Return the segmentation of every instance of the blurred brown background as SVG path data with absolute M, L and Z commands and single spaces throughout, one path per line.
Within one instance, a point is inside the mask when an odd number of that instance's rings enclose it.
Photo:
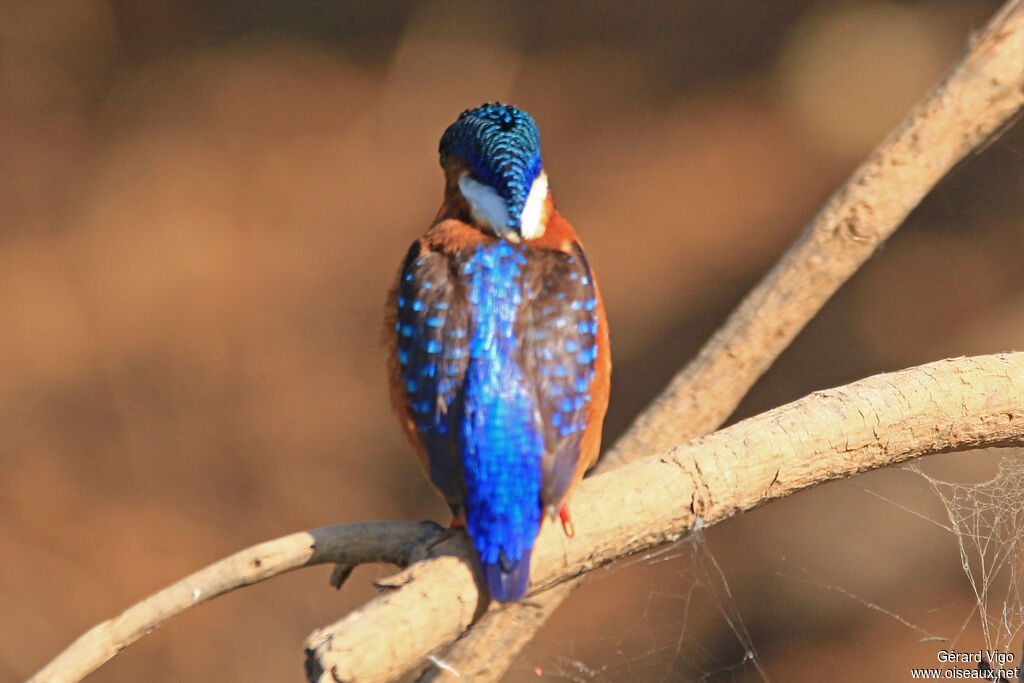
M 251 0 L 181 1 L 3 0 L 0 15 L 0 680 L 24 679 L 87 628 L 153 591 L 241 547 L 290 532 L 349 520 L 447 518 L 401 441 L 387 405 L 379 338 L 384 294 L 407 244 L 428 225 L 441 200 L 438 136 L 461 110 L 497 98 L 525 107 L 538 120 L 556 200 L 585 240 L 608 304 L 616 370 L 607 432 L 613 440 L 788 245 L 858 161 L 946 69 L 997 2 L 598 2 L 448 3 Z M 893 470 L 821 487 L 715 527 L 704 539 L 595 573 L 516 664 L 509 680 L 757 680 L 736 633 L 742 627 L 774 680 L 902 680 L 949 644 L 920 641 L 928 634 L 953 638 L 958 651 L 982 646 L 969 592 L 953 535 L 868 491 L 944 523 L 945 512 L 922 476 Z M 1024 131 L 1018 126 L 957 169 L 806 330 L 744 402 L 739 417 L 863 376 L 945 357 L 1024 348 Z M 233 594 L 184 615 L 125 651 L 90 681 L 300 680 L 304 636 L 374 595 L 369 583 L 390 568 L 360 568 L 340 593 L 327 588 L 328 568 L 304 570 Z M 993 459 L 959 455 L 927 466 L 978 481 L 991 472 Z

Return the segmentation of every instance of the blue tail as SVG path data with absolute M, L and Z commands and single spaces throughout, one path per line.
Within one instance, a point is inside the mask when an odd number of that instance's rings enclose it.
M 529 583 L 530 564 L 532 548 L 525 548 L 521 558 L 516 562 L 504 562 L 504 556 L 496 563 L 482 563 L 483 575 L 490 594 L 493 599 L 500 602 L 512 602 L 520 600 L 524 597 Z
M 515 323 L 522 297 L 519 279 L 525 259 L 520 250 L 508 243 L 502 242 L 479 247 L 461 271 L 468 281 L 467 299 L 477 324 L 470 342 L 470 361 L 465 375 L 461 437 L 467 530 L 480 557 L 485 579 L 493 599 L 504 602 L 520 599 L 525 593 L 529 577 L 530 555 L 541 522 L 540 500 L 544 443 L 538 427 L 534 394 L 517 362 L 519 354 Z

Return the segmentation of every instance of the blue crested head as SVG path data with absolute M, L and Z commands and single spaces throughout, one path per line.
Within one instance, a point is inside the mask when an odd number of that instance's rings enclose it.
M 515 240 L 536 237 L 543 232 L 543 204 L 547 194 L 546 176 L 542 172 L 539 133 L 535 122 L 529 114 L 513 106 L 499 103 L 486 103 L 478 108 L 464 111 L 442 136 L 439 148 L 441 166 L 445 167 L 451 159 L 461 159 L 468 165 L 468 173 L 459 179 L 459 188 L 472 210 L 475 219 L 485 224 L 500 236 Z

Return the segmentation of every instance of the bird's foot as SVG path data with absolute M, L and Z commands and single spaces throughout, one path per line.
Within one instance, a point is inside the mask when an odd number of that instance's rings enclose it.
M 428 547 L 431 550 L 454 536 L 466 533 L 466 523 L 465 514 L 464 512 L 454 516 L 447 528 L 442 529 L 438 536 L 429 542 Z
M 575 528 L 570 515 L 567 503 L 563 503 L 560 508 L 559 515 L 563 530 L 567 537 L 573 538 L 575 534 Z

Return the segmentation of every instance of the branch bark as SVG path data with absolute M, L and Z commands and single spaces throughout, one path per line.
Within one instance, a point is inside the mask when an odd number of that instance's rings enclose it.
M 603 458 L 596 471 L 603 472 L 639 457 L 711 432 L 725 422 L 746 393 L 830 297 L 895 230 L 932 187 L 960 160 L 986 143 L 1021 108 L 1024 83 L 1024 4 L 1013 0 L 1004 5 L 940 82 L 853 174 L 818 215 L 787 254 L 749 294 L 720 329 Z M 570 594 L 575 585 L 565 584 L 554 588 L 551 595 L 538 596 L 538 609 L 524 618 L 515 607 L 490 616 L 476 626 L 445 656 L 446 661 L 479 682 L 498 679 L 553 610 Z M 426 672 L 422 680 L 454 681 L 452 673 L 436 668 Z
M 921 200 L 955 165 L 1000 130 L 1024 106 L 1024 1 L 1014 0 L 1005 4 L 973 41 L 962 58 L 853 174 L 820 212 L 793 247 L 744 300 L 686 368 L 680 372 L 607 455 L 607 468 L 641 455 L 662 450 L 718 428 L 753 385 L 822 306 L 860 266 L 896 230 Z
M 350 567 L 363 563 L 387 562 L 404 566 L 422 557 L 431 542 L 437 538 L 442 530 L 436 524 L 387 521 L 344 524 L 293 534 L 247 548 L 192 574 L 128 608 L 118 616 L 103 622 L 87 631 L 30 679 L 29 683 L 60 683 L 77 681 L 96 669 L 126 647 L 181 612 L 228 592 L 303 567 L 326 563 L 340 563 Z
M 896 373 L 875 376 L 835 389 L 822 391 L 665 452 L 585 480 L 574 498 L 574 515 L 580 520 L 574 538 L 566 538 L 557 527 L 545 525 L 538 539 L 532 568 L 534 593 L 624 556 L 682 537 L 698 522 L 703 527 L 815 484 L 928 454 L 985 447 L 1024 445 L 1024 353 L 945 360 Z M 455 573 L 453 565 L 429 560 L 409 568 L 418 580 L 380 597 L 309 638 L 306 651 L 322 683 L 338 680 L 378 681 L 396 677 L 460 635 L 477 600 L 467 569 Z

